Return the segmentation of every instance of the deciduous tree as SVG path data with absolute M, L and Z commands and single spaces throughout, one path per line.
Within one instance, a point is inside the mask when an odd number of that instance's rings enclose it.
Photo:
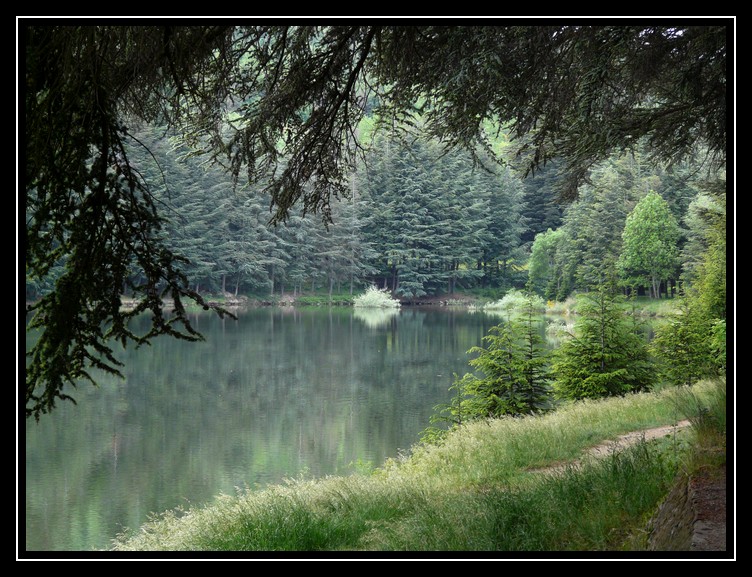
M 678 225 L 670 210 L 667 202 L 656 192 L 652 191 L 641 199 L 627 217 L 622 236 L 622 250 L 617 266 L 625 280 L 630 284 L 648 284 L 652 298 L 660 298 L 662 283 L 678 276 L 678 244 L 680 233 Z

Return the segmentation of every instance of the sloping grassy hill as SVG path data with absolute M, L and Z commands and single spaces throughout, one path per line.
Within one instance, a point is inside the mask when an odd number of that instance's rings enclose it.
M 317 479 L 299 479 L 267 489 L 220 496 L 210 506 L 161 514 L 135 532 L 117 537 L 111 551 L 268 551 L 306 552 L 399 551 L 531 552 L 552 551 L 613 551 L 645 548 L 644 528 L 680 472 L 693 465 L 692 453 L 707 416 L 725 410 L 725 385 L 706 382 L 695 386 L 682 402 L 674 390 L 569 405 L 545 416 L 473 422 L 450 434 L 442 445 L 419 445 L 406 454 L 367 474 Z M 657 440 L 645 441 L 598 459 L 582 458 L 588 448 L 631 431 L 676 423 L 688 417 L 694 425 Z M 548 467 L 581 458 L 581 465 L 552 471 Z

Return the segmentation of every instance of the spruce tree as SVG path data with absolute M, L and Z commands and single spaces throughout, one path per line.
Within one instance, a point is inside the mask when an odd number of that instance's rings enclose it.
M 652 387 L 654 379 L 646 342 L 634 329 L 626 316 L 619 297 L 604 284 L 596 289 L 581 296 L 573 337 L 565 341 L 557 352 L 553 368 L 555 376 L 554 388 L 557 398 L 573 400 L 619 396 L 629 393 L 648 390 Z
M 491 328 L 483 339 L 486 347 L 472 347 L 468 353 L 479 355 L 468 363 L 483 376 L 467 373 L 458 382 L 463 394 L 462 409 L 463 414 L 473 418 L 499 417 L 503 415 L 518 416 L 540 412 L 549 405 L 549 385 L 548 354 L 538 328 L 540 321 L 536 318 L 533 295 L 528 293 L 525 299 L 524 309 L 504 323 Z
M 713 326 L 701 309 L 696 299 L 682 296 L 679 300 L 677 311 L 664 323 L 659 326 L 650 347 L 658 359 L 659 374 L 669 385 L 692 385 L 702 378 L 711 375 L 713 367 L 713 341 L 712 336 Z

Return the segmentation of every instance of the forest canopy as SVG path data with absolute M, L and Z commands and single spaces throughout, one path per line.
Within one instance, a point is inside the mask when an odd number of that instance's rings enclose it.
M 159 333 L 198 340 L 183 309 L 183 298 L 211 307 L 189 284 L 181 269 L 182 260 L 160 233 L 165 218 L 153 190 L 159 183 L 131 163 L 131 150 L 140 144 L 137 128 L 147 123 L 175 130 L 192 155 L 202 155 L 227 171 L 236 182 L 264 183 L 272 201 L 271 222 L 284 223 L 295 205 L 330 220 L 332 199 L 348 196 L 348 180 L 357 159 L 366 153 L 358 127 L 366 114 L 393 136 L 422 132 L 449 148 L 463 148 L 479 163 L 503 161 L 492 144 L 501 132 L 507 135 L 525 172 L 534 172 L 555 159 L 561 164 L 560 198 L 573 200 L 595 163 L 646 141 L 655 160 L 678 163 L 702 144 L 714 166 L 726 165 L 726 91 L 728 20 L 717 19 L 697 25 L 647 26 L 624 19 L 619 25 L 409 26 L 350 25 L 342 26 L 230 25 L 223 19 L 204 25 L 61 25 L 65 21 L 19 20 L 20 98 L 24 101 L 23 177 L 26 205 L 25 242 L 27 279 L 43 278 L 56 266 L 64 267 L 51 292 L 29 306 L 32 328 L 44 329 L 29 355 L 26 379 L 26 414 L 38 417 L 66 397 L 63 387 L 89 375 L 90 367 L 117 373 L 119 364 L 108 342 L 143 344 Z M 143 336 L 128 330 L 128 318 L 149 310 L 153 328 Z M 139 298 L 134 310 L 121 311 L 120 297 L 125 290 Z M 164 296 L 175 302 L 175 312 L 167 318 L 161 306 Z

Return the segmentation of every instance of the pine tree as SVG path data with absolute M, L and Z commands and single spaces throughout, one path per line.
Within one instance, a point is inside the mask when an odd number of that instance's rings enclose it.
M 541 321 L 536 319 L 533 294 L 528 293 L 525 298 L 524 310 L 504 323 L 491 328 L 483 339 L 486 347 L 474 347 L 467 352 L 479 355 L 468 363 L 483 376 L 467 373 L 457 383 L 463 393 L 462 413 L 472 418 L 498 417 L 503 415 L 518 416 L 540 412 L 549 405 L 549 383 L 548 354 L 538 328 Z
M 650 348 L 658 359 L 659 374 L 671 385 L 691 385 L 713 373 L 714 358 L 713 353 L 713 327 L 706 315 L 702 314 L 701 308 L 695 299 L 683 296 L 679 300 L 677 311 L 667 321 L 658 327 Z
M 496 175 L 477 171 L 478 189 L 484 191 L 487 197 L 488 214 L 486 220 L 487 233 L 482 248 L 480 267 L 484 272 L 483 285 L 508 289 L 524 282 L 524 275 L 520 272 L 527 256 L 521 245 L 521 237 L 527 225 L 527 219 L 521 213 L 523 205 L 523 192 L 521 180 L 509 169 L 498 170 Z
M 619 396 L 632 392 L 649 390 L 653 386 L 654 376 L 646 342 L 629 322 L 621 303 L 622 299 L 613 294 L 612 290 L 603 285 L 590 292 L 582 295 L 578 308 L 578 319 L 575 325 L 573 337 L 565 341 L 557 351 L 553 369 L 555 375 L 554 390 L 558 398 L 570 400 Z
M 532 243 L 537 235 L 549 229 L 556 229 L 561 227 L 564 208 L 557 195 L 557 179 L 559 175 L 560 162 L 553 161 L 523 180 L 523 196 L 524 204 L 522 208 L 522 215 L 526 220 L 526 227 L 520 238 L 522 242 L 528 245 Z
M 408 144 L 386 139 L 376 141 L 378 154 L 373 155 L 359 176 L 359 187 L 364 201 L 359 209 L 364 221 L 364 243 L 372 248 L 378 256 L 371 263 L 380 278 L 379 286 L 386 286 L 407 300 L 429 294 L 453 293 L 458 283 L 469 286 L 485 273 L 484 267 L 474 266 L 485 251 L 495 264 L 501 261 L 509 267 L 517 256 L 519 219 L 519 199 L 506 192 L 505 173 L 495 174 L 480 170 L 474 170 L 470 156 L 453 150 L 443 154 L 435 141 L 415 141 Z M 495 220 L 500 222 L 495 230 L 489 226 Z M 496 204 L 492 199 L 502 197 Z

